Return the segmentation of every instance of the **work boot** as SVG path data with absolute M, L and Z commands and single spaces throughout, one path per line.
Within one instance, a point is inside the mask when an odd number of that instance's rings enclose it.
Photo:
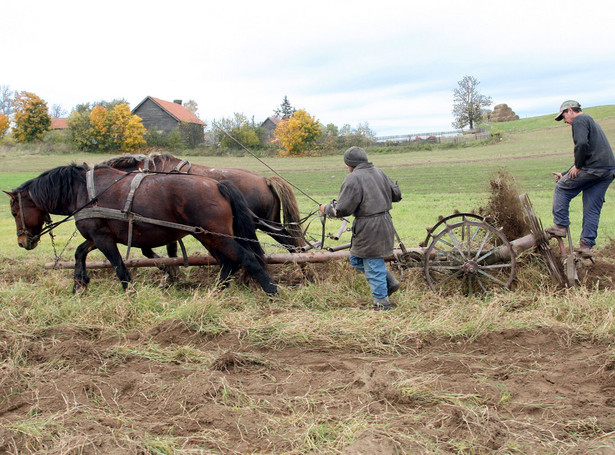
M 581 241 L 579 247 L 575 248 L 575 252 L 577 252 L 582 259 L 588 259 L 593 258 L 593 253 L 590 247 Z
M 556 237 L 565 238 L 567 234 L 567 228 L 559 225 L 554 225 L 549 227 L 545 229 L 545 233 L 546 232 L 551 235 Z
M 391 304 L 387 296 L 383 298 L 374 298 L 373 302 L 374 304 L 374 310 L 377 311 L 387 311 L 391 310 Z
M 387 270 L 386 273 L 387 290 L 388 296 L 389 296 L 398 290 L 400 286 L 400 282 L 396 279 L 392 272 L 391 272 Z

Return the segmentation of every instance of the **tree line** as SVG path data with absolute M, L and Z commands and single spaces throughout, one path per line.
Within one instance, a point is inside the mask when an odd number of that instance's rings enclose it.
M 51 120 L 66 114 L 60 106 L 48 107 L 46 102 L 35 94 L 27 91 L 13 92 L 6 86 L 0 86 L 0 140 L 27 143 L 47 140 L 64 141 L 76 150 L 87 152 L 133 152 L 145 147 L 157 147 L 175 150 L 195 146 L 185 142 L 178 131 L 167 133 L 146 130 L 139 117 L 131 113 L 128 103 L 124 100 L 102 101 L 77 105 L 67 118 L 67 132 L 51 132 Z M 204 147 L 223 150 L 260 149 L 287 156 L 332 152 L 353 145 L 365 147 L 373 144 L 375 135 L 366 121 L 353 128 L 348 123 L 340 128 L 333 124 L 323 125 L 304 109 L 295 109 L 285 95 L 282 102 L 273 112 L 273 117 L 280 120 L 271 138 L 262 126 L 242 113 L 235 113 L 232 117 L 213 120 L 205 133 Z M 478 82 L 473 76 L 465 76 L 454 91 L 453 127 L 460 128 L 467 126 L 471 129 L 484 119 L 485 108 L 491 104 L 491 98 L 480 94 L 477 89 Z M 196 115 L 198 108 L 197 103 L 191 99 L 184 106 Z

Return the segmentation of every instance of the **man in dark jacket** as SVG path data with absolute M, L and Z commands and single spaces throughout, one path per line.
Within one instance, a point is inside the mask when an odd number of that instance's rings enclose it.
M 615 156 L 603 130 L 590 116 L 582 112 L 580 104 L 573 100 L 566 100 L 560 107 L 560 111 L 555 120 L 563 120 L 572 126 L 572 134 L 574 145 L 574 164 L 566 173 L 554 173 L 556 183 L 553 199 L 553 213 L 554 225 L 546 229 L 548 233 L 560 237 L 565 237 L 570 223 L 569 216 L 569 205 L 571 200 L 583 191 L 583 221 L 579 247 L 577 251 L 584 257 L 591 257 L 591 249 L 595 244 L 600 215 L 607 189 L 615 177 Z
M 401 190 L 381 169 L 377 168 L 370 162 L 364 149 L 355 146 L 348 149 L 344 154 L 344 161 L 348 168 L 349 173 L 344 180 L 339 193 L 338 200 L 320 206 L 321 214 L 339 218 L 351 215 L 355 217 L 352 228 L 350 255 L 350 261 L 353 266 L 365 274 L 373 294 L 375 310 L 391 310 L 391 305 L 388 296 L 399 288 L 399 283 L 390 271 L 386 270 L 384 258 L 393 254 L 393 248 L 395 231 L 389 212 L 392 208 L 392 202 L 401 201 Z

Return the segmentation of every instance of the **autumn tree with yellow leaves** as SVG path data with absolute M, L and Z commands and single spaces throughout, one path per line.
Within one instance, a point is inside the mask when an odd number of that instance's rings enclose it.
M 4 136 L 8 130 L 10 125 L 10 121 L 7 115 L 3 114 L 0 114 L 0 138 Z
M 24 91 L 17 94 L 13 103 L 14 109 L 14 115 L 13 120 L 15 124 L 13 131 L 15 139 L 20 142 L 33 142 L 41 139 L 45 133 L 50 130 L 51 124 L 51 118 L 49 114 L 46 102 L 36 95 L 29 92 Z
M 302 109 L 297 111 L 289 118 L 280 122 L 275 129 L 275 136 L 280 142 L 284 148 L 284 152 L 281 153 L 282 156 L 298 156 L 314 145 L 322 133 L 319 121 Z
M 131 113 L 127 103 L 119 103 L 109 109 L 101 105 L 95 106 L 89 115 L 91 141 L 97 144 L 98 151 L 108 151 L 119 150 L 123 152 L 131 152 L 146 144 L 144 137 L 146 130 L 141 121 L 141 118 Z

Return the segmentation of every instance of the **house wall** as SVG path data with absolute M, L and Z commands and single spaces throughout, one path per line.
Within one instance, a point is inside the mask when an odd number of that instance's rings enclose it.
M 266 133 L 265 134 L 266 139 L 270 139 L 274 137 L 274 133 L 277 126 L 278 125 L 269 118 L 262 123 L 261 127 L 265 129 Z
M 148 99 L 134 111 L 134 114 L 140 117 L 144 126 L 147 130 L 160 131 L 168 134 L 178 128 L 178 122 L 170 115 L 150 99 Z

